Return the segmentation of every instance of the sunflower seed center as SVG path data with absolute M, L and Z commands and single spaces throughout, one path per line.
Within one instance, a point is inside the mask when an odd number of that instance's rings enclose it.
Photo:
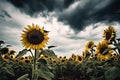
M 44 37 L 42 33 L 36 30 L 33 30 L 29 32 L 27 36 L 27 40 L 32 44 L 40 44 L 44 39 Z

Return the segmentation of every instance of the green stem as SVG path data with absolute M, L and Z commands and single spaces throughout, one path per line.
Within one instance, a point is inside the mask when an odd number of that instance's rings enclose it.
M 37 80 L 36 73 L 35 75 L 36 65 L 36 61 L 37 59 L 36 58 L 37 50 L 35 50 L 35 54 L 33 58 L 33 62 L 32 75 L 32 80 Z
M 34 71 L 36 68 L 36 54 L 37 50 L 35 50 L 34 61 Z
M 32 59 L 34 59 L 33 53 L 32 53 L 31 49 L 29 50 L 32 56 Z

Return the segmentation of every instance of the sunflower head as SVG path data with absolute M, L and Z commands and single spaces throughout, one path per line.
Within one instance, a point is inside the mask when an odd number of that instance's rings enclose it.
M 76 56 L 73 52 L 72 54 L 71 57 L 74 61 L 76 57 Z
M 8 54 L 10 55 L 14 55 L 16 52 L 17 51 L 11 50 L 10 50 Z
M 67 60 L 70 61 L 71 61 L 71 62 L 75 60 L 71 57 Z
M 85 48 L 86 50 L 90 50 L 94 45 L 94 42 L 92 41 L 88 41 L 86 44 Z
M 76 60 L 74 61 L 81 63 L 82 61 L 82 56 L 77 55 L 76 58 Z
M 49 38 L 48 39 L 48 35 L 45 31 L 44 28 L 41 28 L 37 25 L 31 24 L 33 25 L 28 25 L 23 32 L 21 38 L 22 36 L 21 42 L 22 40 L 22 44 L 23 44 L 25 48 L 36 49 L 36 50 L 41 49 L 44 47 L 45 47 L 46 43 L 47 43 Z
M 67 60 L 67 59 L 62 58 L 60 61 L 61 64 L 65 64 Z
M 52 62 L 55 63 L 57 62 L 56 59 L 52 59 Z
M 109 44 L 105 42 L 107 41 L 101 41 L 103 42 L 99 42 L 96 48 L 96 54 L 98 59 L 103 60 L 111 58 L 113 51 L 108 49 L 111 47 L 108 45 Z
M 119 61 L 120 59 L 120 55 L 115 53 L 112 54 L 112 59 L 116 61 Z
M 24 59 L 23 63 L 24 63 L 28 64 L 32 62 L 28 59 Z
M 10 61 L 9 56 L 8 54 L 5 54 L 1 55 L 2 59 L 7 62 L 9 62 Z
M 114 27 L 110 26 L 105 30 L 104 31 L 103 38 L 108 41 L 109 41 L 109 42 L 114 40 L 116 36 L 116 33 Z

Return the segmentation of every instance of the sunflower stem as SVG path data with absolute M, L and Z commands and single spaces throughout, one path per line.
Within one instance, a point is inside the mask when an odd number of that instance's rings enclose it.
M 34 70 L 36 67 L 36 54 L 37 50 L 35 50 L 34 61 Z
M 33 53 L 30 48 L 29 50 L 31 54 L 33 60 L 34 58 Z
M 36 59 L 37 61 L 36 56 L 37 50 L 35 48 L 35 54 L 33 60 L 33 70 L 32 74 L 33 72 L 32 76 L 32 80 L 37 80 L 37 75 L 35 74 L 36 68 Z

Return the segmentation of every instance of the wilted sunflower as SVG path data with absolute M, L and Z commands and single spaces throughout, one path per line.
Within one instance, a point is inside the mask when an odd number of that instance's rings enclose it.
M 48 35 L 45 31 L 43 26 L 43 28 L 39 28 L 39 26 L 37 25 L 32 24 L 31 26 L 29 25 L 27 26 L 23 32 L 21 38 L 22 36 L 21 42 L 22 40 L 22 44 L 26 47 L 24 48 L 37 49 L 43 49 L 41 48 L 45 47 L 46 43 L 47 43 L 49 38 L 48 39 Z
M 110 50 L 109 51 L 110 47 L 106 42 L 107 41 L 101 41 L 103 42 L 99 42 L 96 48 L 96 55 L 99 60 L 105 60 L 111 58 L 113 51 L 114 50 Z
M 104 31 L 103 38 L 108 41 L 109 41 L 109 42 L 114 40 L 116 36 L 116 33 L 114 27 L 110 26 L 105 30 Z

